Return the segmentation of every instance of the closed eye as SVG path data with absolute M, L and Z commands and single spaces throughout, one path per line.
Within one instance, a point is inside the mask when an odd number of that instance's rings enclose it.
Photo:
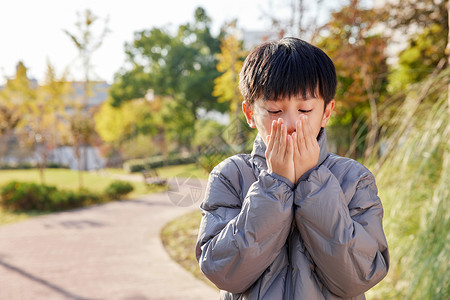
M 273 111 L 267 110 L 269 114 L 276 114 L 281 113 L 281 110 L 275 111 Z
M 304 113 L 310 113 L 312 110 L 313 109 L 309 110 L 303 110 L 299 109 L 298 111 Z

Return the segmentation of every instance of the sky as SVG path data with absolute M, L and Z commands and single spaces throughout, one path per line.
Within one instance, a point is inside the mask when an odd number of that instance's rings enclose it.
M 81 70 L 76 47 L 63 30 L 67 30 L 72 33 L 76 33 L 77 12 L 83 12 L 88 8 L 101 19 L 109 18 L 108 26 L 111 32 L 106 36 L 102 45 L 94 54 L 92 58 L 95 73 L 99 79 L 112 83 L 114 75 L 124 63 L 125 59 L 124 48 L 124 42 L 132 42 L 134 32 L 155 27 L 171 26 L 176 29 L 179 25 L 193 20 L 195 8 L 201 5 L 212 19 L 212 29 L 216 34 L 222 24 L 235 18 L 239 19 L 238 25 L 247 30 L 263 30 L 269 28 L 269 24 L 261 18 L 264 4 L 269 0 L 203 0 L 164 0 L 160 1 L 150 0 L 64 0 L 5 0 L 0 10 L 0 85 L 5 84 L 6 78 L 14 76 L 17 63 L 22 60 L 28 70 L 28 76 L 42 82 L 45 76 L 48 61 L 52 64 L 59 77 L 68 67 L 71 75 L 70 79 L 82 80 Z M 98 21 L 97 28 L 100 28 L 103 21 Z

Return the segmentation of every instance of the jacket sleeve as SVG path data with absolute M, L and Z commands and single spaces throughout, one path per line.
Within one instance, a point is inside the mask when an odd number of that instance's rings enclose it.
M 306 247 L 315 265 L 315 270 L 320 279 L 329 291 L 340 297 L 352 297 L 362 294 L 383 279 L 388 272 L 389 258 L 387 244 L 382 226 L 383 211 L 380 199 L 378 197 L 374 177 L 367 169 L 354 180 L 345 185 L 354 184 L 355 186 L 346 190 L 345 195 L 338 180 L 328 168 L 323 165 L 311 172 L 308 179 L 299 182 L 295 191 L 295 220 Z M 349 191 L 354 191 L 354 195 L 348 195 Z
M 230 169 L 230 164 L 219 172 L 213 171 L 210 175 L 205 198 L 201 206 L 203 216 L 201 221 L 196 250 L 196 256 L 203 273 L 219 288 L 234 293 L 242 293 L 250 287 L 273 261 L 284 246 L 293 221 L 293 185 L 283 177 L 262 171 L 257 180 L 249 188 L 245 197 L 241 197 L 239 184 L 242 180 L 241 175 L 236 167 Z

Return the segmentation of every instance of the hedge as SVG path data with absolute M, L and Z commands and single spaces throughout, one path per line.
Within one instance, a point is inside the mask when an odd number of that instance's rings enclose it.
M 75 191 L 59 190 L 54 186 L 25 182 L 11 181 L 0 189 L 0 205 L 5 209 L 13 211 L 59 211 L 77 208 L 123 198 L 127 194 L 135 189 L 130 183 L 119 181 L 112 182 L 106 189 L 104 193 L 96 193 L 86 190 Z
M 172 165 L 187 164 L 196 162 L 197 157 L 192 155 L 188 156 L 179 154 L 172 154 L 167 158 L 162 155 L 153 156 L 149 158 L 143 159 L 135 159 L 126 161 L 123 165 L 124 170 L 129 173 L 140 172 L 147 169 L 158 168 L 163 166 Z

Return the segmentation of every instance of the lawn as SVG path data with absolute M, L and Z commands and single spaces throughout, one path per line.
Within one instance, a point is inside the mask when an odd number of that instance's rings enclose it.
M 200 270 L 195 255 L 195 246 L 201 218 L 201 214 L 200 211 L 196 211 L 184 215 L 172 221 L 165 225 L 161 232 L 161 239 L 164 246 L 170 257 L 190 272 L 196 277 L 215 288 L 215 285 L 210 282 Z
M 131 175 L 120 169 L 106 169 L 96 172 L 82 172 L 82 179 L 84 183 L 84 187 L 95 192 L 103 192 L 110 183 L 117 179 L 115 176 Z M 79 188 L 79 175 L 77 171 L 66 169 L 45 169 L 45 184 L 55 186 L 59 189 L 76 190 Z M 181 165 L 164 167 L 158 169 L 160 177 L 169 179 L 172 177 L 181 176 L 185 177 L 192 176 L 199 178 L 207 178 L 208 174 L 194 164 Z M 0 187 L 13 180 L 27 182 L 32 182 L 41 183 L 38 169 L 27 169 L 25 170 L 0 170 Z M 0 225 L 20 221 L 33 216 L 44 214 L 48 212 L 14 212 L 6 211 L 0 207 Z M 137 181 L 131 182 L 134 187 L 134 191 L 128 195 L 128 198 L 133 198 L 141 195 L 163 191 L 165 188 L 157 187 L 148 187 L 141 181 L 140 173 L 132 174 Z
M 161 177 L 169 179 L 173 177 L 190 177 L 190 176 L 202 179 L 207 179 L 209 174 L 204 170 L 200 168 L 195 164 L 187 164 L 185 165 L 180 165 L 170 166 L 164 167 L 157 169 L 158 173 Z

